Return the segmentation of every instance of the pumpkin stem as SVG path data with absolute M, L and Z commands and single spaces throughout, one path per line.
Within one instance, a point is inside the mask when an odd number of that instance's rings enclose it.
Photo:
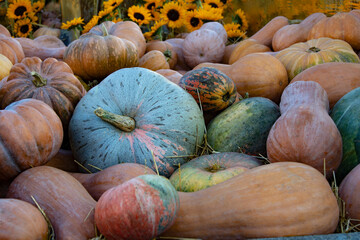
M 34 71 L 33 70 L 30 74 L 35 78 L 32 80 L 33 84 L 37 87 L 42 87 L 46 85 L 47 84 L 47 80 L 44 78 L 38 73 Z
M 211 166 L 206 168 L 207 171 L 212 172 L 218 172 L 216 171 L 224 170 L 225 168 L 216 163 L 212 165 Z
M 316 47 L 312 47 L 308 49 L 307 52 L 311 53 L 314 52 L 318 52 L 322 50 Z
M 118 128 L 123 131 L 128 132 L 130 132 L 134 130 L 135 128 L 135 121 L 133 118 L 112 113 L 99 107 L 94 112 L 98 117 L 107 122 Z
M 165 57 L 167 62 L 169 62 L 172 56 L 172 54 L 170 50 L 169 49 L 165 49 L 167 50 L 163 52 L 163 53 Z
M 104 36 L 108 36 L 109 35 L 108 31 L 105 26 L 104 24 L 101 24 L 102 29 L 104 34 Z

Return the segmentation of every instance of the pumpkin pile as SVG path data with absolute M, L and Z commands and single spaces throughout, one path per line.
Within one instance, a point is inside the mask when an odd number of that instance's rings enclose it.
M 360 127 L 360 9 L 328 16 L 321 13 L 312 14 L 299 23 L 293 24 L 284 16 L 277 16 L 252 36 L 237 43 L 230 43 L 224 26 L 217 22 L 207 22 L 197 30 L 172 39 L 146 41 L 139 26 L 132 21 L 102 22 L 66 46 L 57 36 L 38 33 L 35 38 L 11 38 L 5 27 L 0 27 L 0 176 L 0 239 L 109 239 L 153 239 L 157 237 L 213 239 L 238 239 L 331 234 L 343 229 L 344 219 L 348 219 L 348 226 L 354 226 L 360 218 Z

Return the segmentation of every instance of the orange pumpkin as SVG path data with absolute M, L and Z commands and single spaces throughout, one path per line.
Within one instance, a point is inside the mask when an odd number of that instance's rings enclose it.
M 12 62 L 5 56 L 1 54 L 0 55 L 0 80 L 2 80 L 4 78 L 9 75 L 11 67 L 13 66 Z
M 153 40 L 149 42 L 147 42 L 146 47 L 146 52 L 153 51 L 151 50 L 156 50 L 161 51 L 164 55 L 166 59 L 169 64 L 170 68 L 173 69 L 177 63 L 177 54 L 173 47 L 169 42 L 157 40 Z
M 21 62 L 22 60 L 25 56 L 23 49 L 20 43 L 16 40 L 10 37 L 8 37 L 2 34 L 0 34 L 0 54 L 2 54 L 8 58 L 12 63 L 13 64 L 18 63 L 16 62 Z
M 31 38 L 16 38 L 16 40 L 20 43 L 25 55 L 25 57 L 38 57 L 43 60 L 47 58 L 54 58 L 62 60 L 63 58 L 66 47 L 65 45 L 59 46 L 59 41 L 62 42 L 61 40 L 53 36 L 44 36 L 39 39 L 35 40 L 29 39 Z M 55 38 L 56 40 L 53 39 Z
M 170 69 L 169 63 L 168 62 L 165 56 L 161 51 L 157 50 L 153 50 L 148 52 L 140 58 L 139 63 L 139 67 L 141 67 L 149 69 L 155 71 L 161 69 Z
M 268 52 L 272 50 L 268 47 L 260 43 L 256 40 L 251 38 L 249 38 L 240 42 L 239 42 L 232 52 L 229 59 L 229 64 L 232 64 L 242 57 L 252 53 L 263 52 Z
M 6 27 L 1 24 L 0 25 L 0 34 L 2 34 L 8 37 L 11 37 L 11 35 L 9 31 Z

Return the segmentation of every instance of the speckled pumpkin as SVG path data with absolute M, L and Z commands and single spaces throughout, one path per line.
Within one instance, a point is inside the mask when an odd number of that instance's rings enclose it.
M 195 153 L 196 145 L 202 143 L 205 125 L 203 115 L 193 97 L 180 87 L 159 74 L 147 69 L 137 67 L 118 70 L 110 75 L 86 94 L 77 105 L 70 123 L 69 130 L 70 144 L 76 159 L 92 171 L 98 171 L 88 164 L 104 169 L 109 166 L 124 162 L 133 162 L 147 165 L 155 171 L 157 167 L 161 175 L 169 176 L 178 166 L 186 161 L 187 156 Z

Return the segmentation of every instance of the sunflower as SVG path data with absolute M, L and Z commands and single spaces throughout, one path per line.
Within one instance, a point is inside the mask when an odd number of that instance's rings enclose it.
M 210 21 L 217 21 L 223 19 L 223 18 L 222 14 L 223 10 L 219 8 L 213 8 L 209 5 L 204 3 L 202 9 L 201 7 L 196 10 L 195 11 L 195 16 L 200 19 Z
M 119 22 L 124 21 L 120 18 L 121 17 L 112 19 L 112 22 L 116 23 Z
M 227 33 L 229 39 L 230 38 L 239 38 L 241 37 L 242 39 L 246 38 L 246 33 L 240 30 L 241 25 L 237 23 L 235 23 L 231 22 L 233 23 L 224 24 L 224 27 Z
M 215 8 L 219 8 L 223 9 L 224 8 L 224 4 L 219 0 L 204 0 L 204 3 L 208 4 L 212 7 Z
M 241 27 L 240 30 L 245 31 L 248 29 L 248 24 L 245 14 L 243 10 L 239 8 L 235 13 L 235 15 L 233 21 L 234 22 L 240 24 Z
M 128 10 L 128 15 L 132 21 L 136 22 L 140 26 L 144 24 L 150 24 L 148 23 L 152 20 L 150 12 L 148 9 L 142 6 L 138 6 L 132 5 Z
M 161 19 L 161 20 L 155 22 L 153 26 L 152 26 L 150 31 L 143 34 L 145 38 L 149 40 L 150 39 L 154 36 L 157 35 L 158 31 L 160 28 L 168 23 L 167 21 Z
M 233 22 L 232 23 L 228 23 L 223 25 L 225 30 L 228 32 L 229 31 L 240 30 L 241 25 Z
M 40 11 L 44 8 L 45 4 L 45 2 L 41 1 L 36 1 L 38 2 L 34 2 L 32 6 L 34 12 L 36 13 Z
M 115 8 L 119 6 L 123 1 L 124 0 L 107 0 L 109 1 L 105 1 L 104 0 L 103 5 L 104 10 L 110 8 Z
M 98 24 L 100 17 L 96 15 L 94 16 L 93 16 L 89 22 L 85 25 L 83 29 L 82 34 L 86 33 L 93 27 Z
M 162 5 L 162 1 L 160 0 L 147 0 L 144 6 L 150 11 L 159 7 Z
M 9 6 L 7 12 L 7 17 L 10 19 L 20 19 L 25 17 L 27 13 L 32 12 L 32 8 L 31 1 L 27 0 L 16 0 L 11 4 Z
M 168 26 L 171 28 L 177 28 L 181 27 L 186 16 L 186 12 L 184 8 L 181 7 L 177 2 L 171 1 L 163 5 L 163 7 L 161 10 L 161 18 L 168 22 Z
M 194 3 L 186 3 L 182 5 L 184 9 L 186 9 L 188 11 L 193 11 L 197 9 L 197 5 Z
M 222 5 L 226 5 L 231 4 L 232 0 L 219 0 L 224 4 Z
M 98 15 L 101 19 L 102 18 L 108 15 L 113 12 L 114 8 L 112 7 L 107 7 L 109 8 L 105 8 L 104 10 L 99 11 Z
M 151 12 L 151 16 L 153 21 L 159 21 L 160 19 L 160 12 L 159 11 L 155 11 L 158 9 L 153 9 Z
M 78 25 L 83 25 L 84 23 L 84 19 L 80 17 L 79 18 L 75 18 L 70 21 L 65 22 L 67 23 L 62 23 L 61 29 L 65 29 L 66 30 L 77 26 Z
M 26 17 L 30 18 L 31 22 L 36 22 L 38 19 L 37 15 L 36 17 L 36 12 L 32 12 L 28 13 Z
M 187 14 L 185 21 L 185 25 L 187 29 L 191 32 L 200 28 L 203 24 L 202 20 L 194 16 L 196 15 L 195 11 L 189 11 Z
M 24 18 L 26 19 L 17 20 L 14 25 L 14 30 L 16 34 L 16 36 L 21 37 L 27 37 L 33 29 L 32 27 L 31 20 L 28 18 Z

